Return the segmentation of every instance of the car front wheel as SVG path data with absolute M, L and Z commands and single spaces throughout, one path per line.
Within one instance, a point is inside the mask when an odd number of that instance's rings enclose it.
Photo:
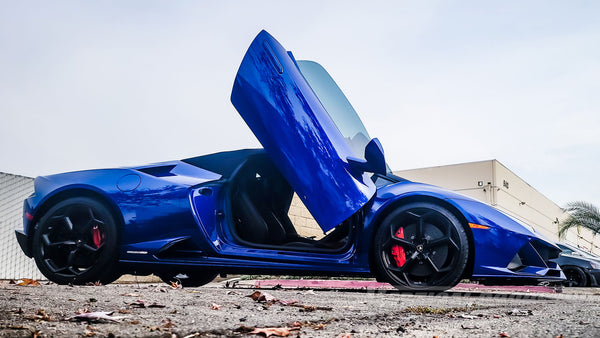
M 469 242 L 465 229 L 455 215 L 447 209 L 436 204 L 424 202 L 417 202 L 404 205 L 393 211 L 384 219 L 375 236 L 373 245 L 375 269 L 379 277 L 401 290 L 424 291 L 442 291 L 453 287 L 458 283 L 467 265 L 469 253 Z
M 52 206 L 41 218 L 35 228 L 33 238 L 33 253 L 35 261 L 42 274 L 52 281 L 58 284 L 82 284 L 99 282 L 103 284 L 109 283 L 117 279 L 119 275 L 116 265 L 118 253 L 118 242 L 116 221 L 107 207 L 103 204 L 94 199 L 86 197 L 76 197 L 66 199 Z
M 571 287 L 585 287 L 587 284 L 587 277 L 584 271 L 580 268 L 576 266 L 567 266 L 562 268 L 564 273 L 567 280 L 563 282 L 563 285 Z

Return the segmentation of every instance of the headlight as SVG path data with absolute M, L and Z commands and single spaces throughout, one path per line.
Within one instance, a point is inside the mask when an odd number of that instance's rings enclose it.
M 592 269 L 600 269 L 600 263 L 598 262 L 591 261 L 590 264 Z

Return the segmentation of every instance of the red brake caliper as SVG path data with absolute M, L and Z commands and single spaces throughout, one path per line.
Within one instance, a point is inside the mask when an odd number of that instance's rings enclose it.
M 104 240 L 104 234 L 97 225 L 92 228 L 92 237 L 95 248 L 98 248 L 103 244 Z
M 391 247 L 391 253 L 398 267 L 402 267 L 406 262 L 406 257 L 404 248 L 399 245 L 396 244 Z M 404 238 L 404 234 L 403 229 L 401 226 L 394 235 L 398 238 Z

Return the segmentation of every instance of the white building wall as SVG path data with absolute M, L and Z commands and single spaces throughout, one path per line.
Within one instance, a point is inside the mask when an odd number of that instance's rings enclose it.
M 0 172 L 0 279 L 18 279 L 23 278 L 44 279 L 43 275 L 38 270 L 33 260 L 24 255 L 16 239 L 14 230 L 17 228 L 22 228 L 22 211 L 24 199 L 33 192 L 33 178 L 9 174 Z
M 559 241 L 558 234 L 559 224 L 567 215 L 562 208 L 547 198 L 503 165 L 497 160 L 483 161 L 417 169 L 403 170 L 395 172 L 397 175 L 413 181 L 421 182 L 435 185 L 459 192 L 490 205 L 525 222 L 549 239 L 555 241 Z M 594 242 L 594 237 L 588 229 L 571 229 L 562 241 L 575 245 L 592 252 L 600 253 L 600 241 Z

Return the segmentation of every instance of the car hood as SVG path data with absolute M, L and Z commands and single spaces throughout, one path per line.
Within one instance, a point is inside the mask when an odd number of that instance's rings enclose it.
M 370 139 L 363 127 L 356 133 L 344 123 L 336 123 L 341 119 L 362 126 L 360 120 L 335 83 L 323 68 L 313 62 L 306 63 L 295 60 L 291 53 L 286 51 L 268 32 L 262 30 L 254 40 L 245 55 L 235 78 L 231 99 L 234 106 L 261 143 L 271 159 L 288 181 L 323 230 L 328 231 L 355 213 L 371 199 L 376 189 L 368 174 L 362 171 L 357 171 L 349 164 L 349 158 L 364 158 L 365 145 Z

